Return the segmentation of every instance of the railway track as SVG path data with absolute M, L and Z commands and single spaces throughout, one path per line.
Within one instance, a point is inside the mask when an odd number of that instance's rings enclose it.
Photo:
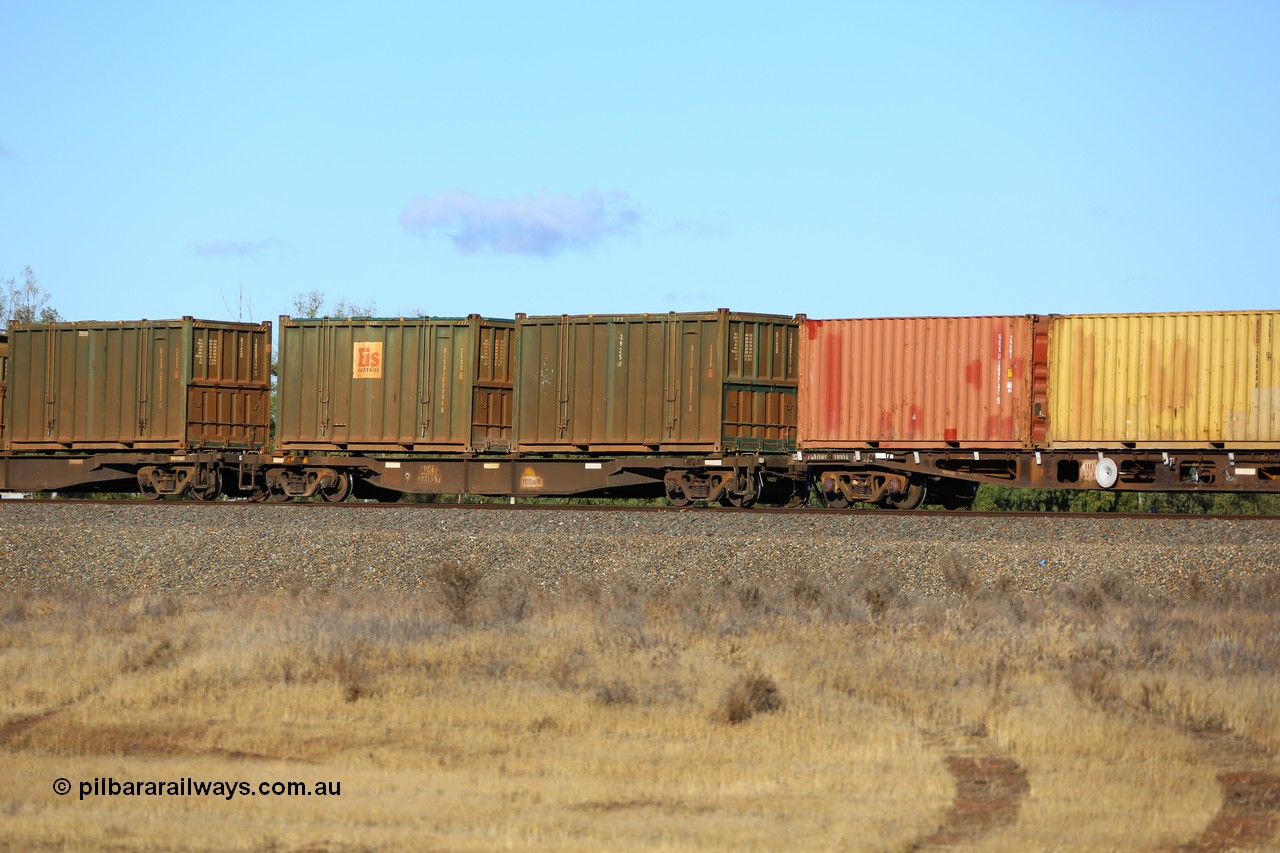
M 486 512 L 514 512 L 567 511 L 593 513 L 664 513 L 708 515 L 817 515 L 841 517 L 881 517 L 971 519 L 1086 519 L 1138 521 L 1280 521 L 1280 515 L 1204 514 L 1037 511 L 953 511 L 941 509 L 894 510 L 873 508 L 854 510 L 812 506 L 797 508 L 755 506 L 747 508 L 719 506 L 695 506 L 521 503 L 436 503 L 357 501 L 334 503 L 317 500 L 274 503 L 235 499 L 215 502 L 184 499 L 164 499 L 158 502 L 135 498 L 105 499 L 56 498 L 31 500 L 32 504 L 79 506 L 177 506 L 213 509 L 230 506 L 254 506 L 324 511 L 438 510 L 474 510 Z
M 990 513 L 801 511 L 484 505 L 382 504 L 276 504 L 58 500 L 0 502 L 0 588 L 35 589 L 66 585 L 140 592 L 196 593 L 219 589 L 390 589 L 409 593 L 431 587 L 433 570 L 443 564 L 468 565 L 486 573 L 505 573 L 544 587 L 583 582 L 608 585 L 625 582 L 655 589 L 679 586 L 685 579 L 712 575 L 728 581 L 839 588 L 851 575 L 884 574 L 905 592 L 929 594 L 960 586 L 977 591 L 998 586 L 1033 592 L 1062 584 L 1106 583 L 1155 595 L 1240 582 L 1241 578 L 1273 575 L 1280 566 L 1280 519 L 1259 517 L 1143 516 Z

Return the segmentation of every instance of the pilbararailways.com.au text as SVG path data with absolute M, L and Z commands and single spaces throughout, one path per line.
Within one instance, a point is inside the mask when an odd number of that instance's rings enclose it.
M 196 796 L 219 797 L 229 801 L 236 797 L 265 796 L 285 797 L 306 796 L 341 796 L 341 782 L 322 780 L 313 782 L 291 781 L 263 781 L 255 783 L 241 780 L 200 780 L 188 777 L 172 780 L 143 780 L 129 779 L 121 781 L 111 777 L 97 777 L 78 782 L 79 798 L 127 796 L 134 797 L 191 797 Z M 64 796 L 71 791 L 71 782 L 65 778 L 59 778 L 53 783 L 54 792 Z

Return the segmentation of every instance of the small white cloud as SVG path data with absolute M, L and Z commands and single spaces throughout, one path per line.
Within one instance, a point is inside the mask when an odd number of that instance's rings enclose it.
M 204 257 L 232 257 L 253 258 L 258 257 L 271 250 L 280 248 L 286 245 L 284 241 L 276 239 L 266 239 L 253 241 L 215 241 L 193 245 L 193 251 L 198 255 Z
M 641 219 L 625 192 L 588 192 L 580 198 L 565 194 L 545 194 L 509 199 L 482 199 L 463 191 L 454 190 L 431 196 L 416 196 L 400 215 L 400 223 L 408 231 L 423 237 L 438 233 L 447 237 L 457 251 L 468 254 L 480 252 L 550 256 L 565 250 L 587 248 L 606 239 L 628 233 Z

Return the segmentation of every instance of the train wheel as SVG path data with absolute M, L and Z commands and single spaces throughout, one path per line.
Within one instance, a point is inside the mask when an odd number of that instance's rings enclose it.
M 849 507 L 850 502 L 839 493 L 832 495 L 825 495 L 826 504 L 828 508 L 837 509 L 844 509 Z
M 937 498 L 939 504 L 948 511 L 961 511 L 970 509 L 975 499 L 978 487 L 977 483 L 950 481 L 943 480 L 940 484 L 939 494 Z
M 321 490 L 321 494 L 327 502 L 336 503 L 345 501 L 350 495 L 352 491 L 352 479 L 350 473 L 339 473 L 337 484 L 331 488 Z
M 685 507 L 691 503 L 691 499 L 686 491 L 682 477 L 675 472 L 668 472 L 664 479 L 665 496 L 669 505 L 677 507 Z
M 216 499 L 221 490 L 221 474 L 215 469 L 209 471 L 204 486 L 191 485 L 190 492 L 193 498 L 199 501 L 211 501 Z
M 763 479 L 761 475 L 745 474 L 730 481 L 730 488 L 726 488 L 721 498 L 721 504 L 737 508 L 745 508 L 755 505 L 762 491 Z
M 927 489 L 925 482 L 917 478 L 912 478 L 909 483 L 907 491 L 901 495 L 892 495 L 885 498 L 885 506 L 897 510 L 913 510 L 922 505 L 926 497 Z

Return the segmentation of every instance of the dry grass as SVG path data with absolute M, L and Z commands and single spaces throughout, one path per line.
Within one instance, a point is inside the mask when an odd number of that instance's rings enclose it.
M 5 752 L 0 797 L 6 849 L 96 848 L 273 850 L 771 848 L 893 850 L 979 840 L 985 849 L 1150 849 L 1197 842 L 1223 806 L 1219 774 L 1242 769 L 1275 775 L 1280 739 L 1280 582 L 1275 575 L 1211 588 L 1197 579 L 1176 594 L 1141 588 L 1115 575 L 1028 594 L 949 559 L 912 571 L 936 574 L 939 595 L 921 596 L 893 568 L 857 566 L 842 572 L 763 572 L 742 581 L 708 574 L 660 589 L 626 577 L 604 582 L 575 579 L 549 590 L 497 570 L 481 575 L 452 565 L 429 569 L 423 594 L 394 596 L 306 591 L 277 595 L 232 593 L 195 598 L 76 593 L 18 593 L 0 607 L 0 748 Z M 77 797 L 80 782 L 105 779 L 338 782 L 340 797 Z M 982 815 L 963 809 L 964 773 L 998 770 L 1010 780 Z M 59 776 L 73 782 L 67 797 L 50 790 Z

